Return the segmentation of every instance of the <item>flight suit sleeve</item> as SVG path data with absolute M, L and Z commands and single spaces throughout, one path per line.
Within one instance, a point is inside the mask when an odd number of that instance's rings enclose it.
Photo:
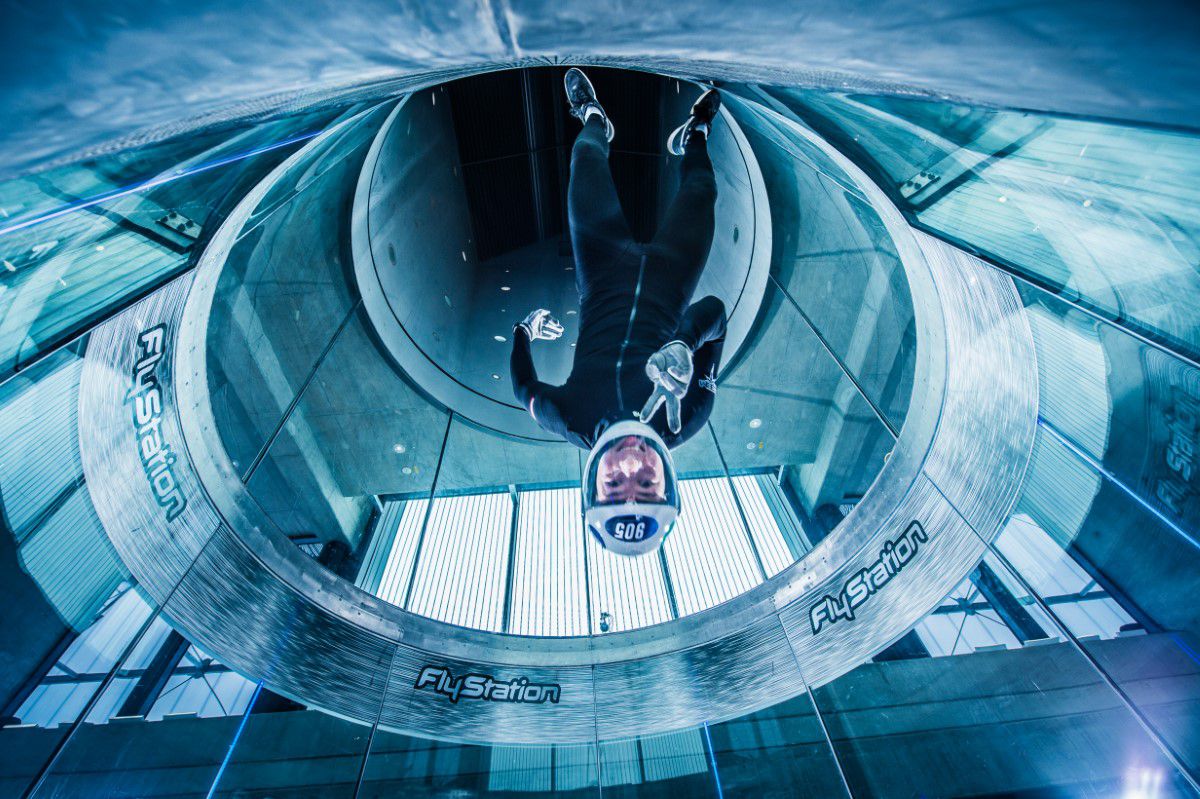
M 682 400 L 681 417 L 682 428 L 680 435 L 681 440 L 687 440 L 699 430 L 710 417 L 715 400 L 717 385 L 717 375 L 724 345 L 727 321 L 724 303 L 716 297 L 708 296 L 690 306 L 680 324 L 676 339 L 688 346 L 693 352 L 693 376 L 687 392 Z
M 567 428 L 561 412 L 557 388 L 538 380 L 532 356 L 530 339 L 524 328 L 517 326 L 513 333 L 513 345 L 510 361 L 510 371 L 515 397 L 541 427 L 547 431 L 566 438 Z
M 713 296 L 707 296 L 689 306 L 680 323 L 674 340 L 682 341 L 693 353 L 695 359 L 706 344 L 713 342 L 724 342 L 727 322 L 724 302 Z

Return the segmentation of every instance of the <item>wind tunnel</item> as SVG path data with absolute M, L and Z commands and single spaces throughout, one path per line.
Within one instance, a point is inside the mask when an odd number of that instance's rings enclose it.
M 0 492 L 5 592 L 0 777 L 9 796 L 668 796 L 1194 796 L 1200 771 L 1196 524 L 1198 177 L 1200 150 L 1194 130 L 741 74 L 718 64 L 636 65 L 601 59 L 586 68 L 616 128 L 609 161 L 623 210 L 638 241 L 652 239 L 680 180 L 664 143 L 703 87 L 716 80 L 724 103 L 709 142 L 718 188 L 714 243 L 696 296 L 719 296 L 730 319 L 712 419 L 675 453 L 684 505 L 678 527 L 653 556 L 619 558 L 585 534 L 580 516 L 581 451 L 543 432 L 514 398 L 507 368 L 513 324 L 536 306 L 554 309 L 567 333 L 533 348 L 541 379 L 560 383 L 571 369 L 580 312 L 565 200 L 577 121 L 568 115 L 559 62 L 496 63 L 431 72 L 238 117 L 24 172 L 0 185 Z

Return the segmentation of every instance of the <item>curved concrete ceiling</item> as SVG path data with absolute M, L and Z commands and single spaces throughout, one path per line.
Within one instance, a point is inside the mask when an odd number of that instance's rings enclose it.
M 1196 128 L 1200 94 L 1194 53 L 1200 40 L 1200 4 L 1153 0 L 1138 3 L 1079 0 L 1019 4 L 990 0 L 935 4 L 915 0 L 782 2 L 710 0 L 636 7 L 613 1 L 469 0 L 403 4 L 382 0 L 332 4 L 309 0 L 225 0 L 210 3 L 44 2 L 6 2 L 0 36 L 6 80 L 0 111 L 8 122 L 0 132 L 0 176 L 18 174 L 101 148 L 126 146 L 209 123 L 303 106 L 335 93 L 396 90 L 386 82 L 472 63 L 533 59 L 641 65 L 677 75 L 889 93 L 898 92 L 961 98 L 975 104 L 1034 109 Z

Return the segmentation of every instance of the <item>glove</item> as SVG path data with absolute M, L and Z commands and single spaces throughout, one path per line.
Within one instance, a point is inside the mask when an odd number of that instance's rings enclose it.
M 691 351 L 683 342 L 673 341 L 662 347 L 649 358 L 646 365 L 646 374 L 654 385 L 654 389 L 639 415 L 640 422 L 647 423 L 656 414 L 659 407 L 665 404 L 668 427 L 673 434 L 681 431 L 681 401 L 688 389 L 693 375 L 693 356 Z
M 524 329 L 531 341 L 536 340 L 555 340 L 562 336 L 564 328 L 551 314 L 548 309 L 538 309 L 533 311 L 520 323 L 516 327 Z

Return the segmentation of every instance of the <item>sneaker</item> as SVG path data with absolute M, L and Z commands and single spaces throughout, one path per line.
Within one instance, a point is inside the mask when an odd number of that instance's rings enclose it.
M 706 138 L 720 107 L 720 98 L 717 89 L 708 89 L 697 100 L 693 105 L 688 119 L 671 133 L 668 139 L 668 151 L 675 155 L 683 155 L 687 141 L 693 131 L 700 131 Z
M 564 85 L 567 97 L 571 107 L 570 113 L 582 122 L 586 123 L 589 113 L 599 113 L 606 124 L 606 139 L 611 142 L 615 133 L 615 129 L 596 97 L 594 87 L 583 71 L 577 68 L 570 68 L 564 76 Z

